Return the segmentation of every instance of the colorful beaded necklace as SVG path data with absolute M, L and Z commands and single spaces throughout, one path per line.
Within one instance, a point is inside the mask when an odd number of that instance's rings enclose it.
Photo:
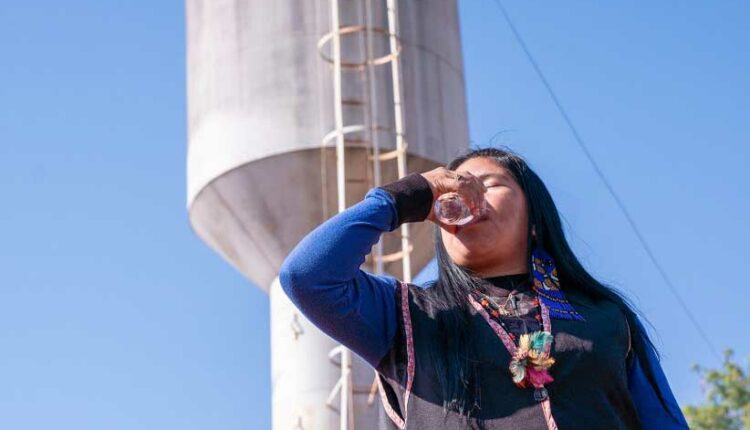
M 476 290 L 467 296 L 472 305 L 483 317 L 503 343 L 511 356 L 509 368 L 513 381 L 518 388 L 534 387 L 534 399 L 539 402 L 548 403 L 548 393 L 545 386 L 554 380 L 548 371 L 555 361 L 551 354 L 551 347 L 553 338 L 550 314 L 557 318 L 582 321 L 583 317 L 572 307 L 561 290 L 554 261 L 551 256 L 538 246 L 532 253 L 533 282 L 532 289 L 537 295 L 532 304 L 538 307 L 543 330 L 522 334 L 516 343 L 516 336 L 510 332 L 501 318 L 502 308 L 489 297 Z
M 554 364 L 554 359 L 550 356 L 551 342 L 552 344 L 551 324 L 548 307 L 542 302 L 538 302 L 540 309 L 543 330 L 521 335 L 516 346 L 514 334 L 508 331 L 499 315 L 491 312 L 497 312 L 492 309 L 488 300 L 480 297 L 479 302 L 471 295 L 468 295 L 469 300 L 472 305 L 483 317 L 503 343 L 511 356 L 509 368 L 514 383 L 518 388 L 534 387 L 534 399 L 539 402 L 546 400 L 548 395 L 545 385 L 553 381 L 548 369 Z
M 514 312 L 508 311 L 508 303 L 518 299 L 513 297 L 515 290 L 509 294 L 505 304 L 502 306 L 497 303 L 493 297 L 479 292 L 475 292 L 475 300 L 481 304 L 485 309 L 508 333 L 511 338 L 514 342 L 517 340 L 513 330 L 509 328 L 506 322 L 502 317 L 519 317 L 518 309 L 514 307 Z M 530 300 L 530 304 L 535 308 L 528 312 L 528 314 L 533 314 L 533 318 L 541 324 L 541 311 L 539 307 L 539 298 L 534 298 Z

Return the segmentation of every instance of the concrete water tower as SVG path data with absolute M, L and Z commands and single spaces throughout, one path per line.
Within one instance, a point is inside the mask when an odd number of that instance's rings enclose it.
M 312 326 L 289 301 L 278 285 L 277 272 L 286 255 L 309 231 L 339 211 L 359 201 L 368 189 L 397 179 L 407 173 L 427 170 L 443 164 L 469 146 L 456 0 L 187 0 L 188 109 L 187 206 L 192 226 L 197 235 L 256 286 L 269 293 L 271 306 L 273 429 L 375 429 L 381 406 L 370 397 L 373 369 Z M 432 258 L 431 227 L 426 224 L 415 224 L 385 235 L 366 262 L 365 271 L 390 274 L 406 281 Z

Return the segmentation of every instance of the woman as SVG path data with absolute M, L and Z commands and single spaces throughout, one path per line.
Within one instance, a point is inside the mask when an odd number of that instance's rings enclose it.
M 520 157 L 508 151 L 490 148 L 471 151 L 441 168 L 414 175 L 369 191 L 364 200 L 321 225 L 301 241 L 284 263 L 279 277 L 283 288 L 294 303 L 318 327 L 365 359 L 376 369 L 389 428 L 412 429 L 681 429 L 688 428 L 658 363 L 656 351 L 630 305 L 619 294 L 592 278 L 578 261 L 566 241 L 555 204 L 543 182 Z M 395 230 L 401 223 L 428 221 L 435 223 L 435 242 L 439 268 L 438 280 L 425 288 L 404 284 L 391 277 L 371 275 L 358 269 L 383 232 Z M 484 208 L 477 221 L 461 226 L 442 224 L 432 211 L 435 199 L 446 192 L 458 192 L 472 209 Z

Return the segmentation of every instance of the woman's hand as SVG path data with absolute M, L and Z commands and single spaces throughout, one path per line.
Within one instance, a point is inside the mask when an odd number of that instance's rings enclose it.
M 483 183 L 480 179 L 468 172 L 458 172 L 450 170 L 444 167 L 439 167 L 430 171 L 420 174 L 429 182 L 433 195 L 433 200 L 430 212 L 427 219 L 453 234 L 456 230 L 456 226 L 442 223 L 436 217 L 434 213 L 434 205 L 435 201 L 440 195 L 451 192 L 457 192 L 473 212 L 481 207 L 484 200 L 484 194 L 487 190 Z

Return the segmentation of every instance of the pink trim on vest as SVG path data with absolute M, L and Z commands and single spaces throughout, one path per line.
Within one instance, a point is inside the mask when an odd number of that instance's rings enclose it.
M 552 414 L 550 400 L 548 396 L 541 404 L 548 430 L 559 430 Z M 540 306 L 542 315 L 543 327 L 545 331 L 552 333 L 551 323 L 548 306 L 541 301 L 540 302 Z M 545 349 L 545 353 L 549 356 L 551 352 L 551 342 Z
M 549 399 L 545 399 L 541 404 L 548 430 L 558 430 L 558 428 L 555 421 L 551 411 L 551 407 Z
M 405 429 L 408 409 L 408 404 L 414 378 L 415 370 L 415 356 L 413 336 L 413 330 L 409 307 L 408 285 L 402 281 L 399 286 L 401 294 L 401 304 L 402 316 L 405 332 L 407 352 L 407 378 L 406 389 L 404 395 L 404 418 L 402 419 L 395 410 L 391 407 L 381 381 L 380 375 L 377 379 L 380 396 L 385 412 L 399 429 Z

